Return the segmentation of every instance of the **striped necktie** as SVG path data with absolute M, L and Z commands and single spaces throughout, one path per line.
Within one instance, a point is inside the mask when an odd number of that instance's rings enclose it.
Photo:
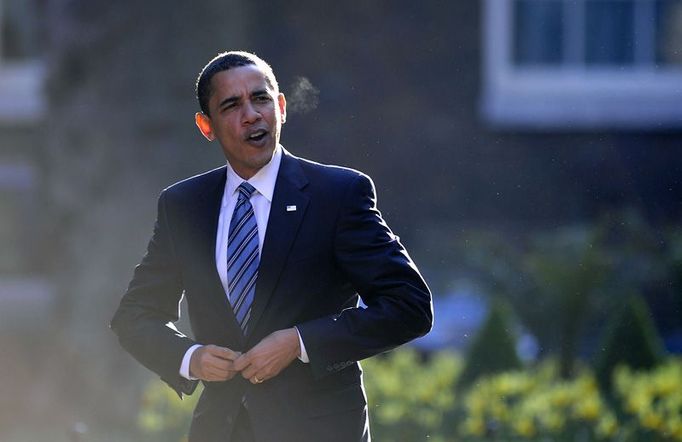
M 244 334 L 246 334 L 254 295 L 259 263 L 259 241 L 257 225 L 250 197 L 256 189 L 247 182 L 243 182 L 238 188 L 239 193 L 238 198 L 230 223 L 227 252 L 227 275 L 229 299 L 238 322 Z

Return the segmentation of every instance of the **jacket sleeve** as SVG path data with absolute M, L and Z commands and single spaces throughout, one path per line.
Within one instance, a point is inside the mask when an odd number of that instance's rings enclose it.
M 306 347 L 313 373 L 318 377 L 340 370 L 355 362 L 389 350 L 427 333 L 432 328 L 433 312 L 430 291 L 416 267 L 397 237 L 391 231 L 377 210 L 374 185 L 369 177 L 359 174 L 350 186 L 339 214 L 337 223 L 334 250 L 336 260 L 367 307 L 348 308 L 335 315 L 320 318 L 297 325 Z
M 141 262 L 135 269 L 133 277 L 109 326 L 118 337 L 122 347 L 143 365 L 156 373 L 182 397 L 182 393 L 191 394 L 198 383 L 190 381 L 180 376 L 179 371 L 182 359 L 187 349 L 196 343 L 176 329 L 173 323 L 179 319 L 179 304 L 182 298 L 183 288 L 182 277 L 173 243 L 166 205 L 166 192 L 160 195 L 158 203 L 158 212 L 153 234 L 148 246 L 147 251 Z

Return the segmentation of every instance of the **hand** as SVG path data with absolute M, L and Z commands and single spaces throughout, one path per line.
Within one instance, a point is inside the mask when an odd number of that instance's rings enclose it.
M 278 374 L 300 355 L 300 347 L 298 333 L 295 328 L 291 328 L 274 332 L 266 337 L 249 351 L 238 358 L 234 364 L 234 370 L 241 371 L 242 376 L 255 384 L 274 377 Z
M 204 381 L 225 381 L 231 379 L 239 371 L 234 368 L 234 362 L 242 353 L 236 352 L 224 347 L 220 347 L 215 345 L 205 345 L 195 350 L 192 354 L 190 361 L 190 375 Z

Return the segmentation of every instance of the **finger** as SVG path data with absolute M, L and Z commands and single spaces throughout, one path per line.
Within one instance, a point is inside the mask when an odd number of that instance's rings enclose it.
M 214 371 L 218 371 L 222 373 L 226 373 L 228 371 L 233 370 L 233 362 L 216 357 L 211 356 L 201 361 L 201 368 L 204 370 L 210 369 Z
M 217 368 L 223 370 L 227 370 L 234 369 L 234 362 L 230 360 L 226 360 L 219 357 L 211 356 L 204 361 L 203 360 L 203 365 L 207 367 L 212 367 Z
M 213 356 L 218 357 L 225 360 L 230 360 L 230 361 L 234 360 L 242 354 L 239 352 L 237 352 L 225 347 L 221 347 L 213 345 L 209 345 L 207 351 Z
M 228 360 L 233 361 L 239 357 L 243 353 L 236 351 L 234 351 L 228 348 L 221 347 L 221 352 L 220 356 Z
M 212 356 L 217 357 L 224 359 L 230 358 L 233 354 L 232 350 L 224 347 L 220 347 L 215 345 L 208 345 L 204 348 L 206 349 L 206 353 Z
M 207 367 L 206 372 L 210 373 L 214 376 L 217 376 L 222 378 L 228 376 L 231 370 L 221 367 L 211 366 L 213 367 Z
M 250 365 L 245 369 L 241 371 L 242 376 L 246 379 L 252 379 L 254 375 L 255 377 L 259 371 L 258 368 L 253 365 Z
M 208 371 L 207 369 L 207 374 L 208 380 L 213 381 L 224 381 L 229 379 L 234 376 L 232 372 L 228 370 L 221 370 L 209 369 Z
M 221 367 L 211 366 L 208 366 L 204 367 L 204 373 L 205 373 L 211 376 L 219 376 L 227 372 L 226 371 L 226 370 L 219 368 Z
M 223 359 L 212 355 L 207 353 L 200 356 L 194 365 L 194 367 L 200 372 L 209 368 L 230 369 L 232 362 Z
M 249 381 L 250 382 L 255 385 L 262 383 L 266 380 L 264 375 L 260 376 L 257 374 L 255 374 L 248 379 Z
M 237 371 L 241 371 L 243 370 L 251 364 L 251 358 L 250 353 L 240 355 L 233 363 L 233 369 Z

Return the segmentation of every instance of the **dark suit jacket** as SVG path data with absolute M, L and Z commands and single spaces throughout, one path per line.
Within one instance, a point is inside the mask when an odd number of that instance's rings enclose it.
M 191 393 L 196 385 L 179 376 L 180 360 L 193 343 L 214 344 L 245 352 L 273 331 L 298 326 L 311 363 L 294 362 L 276 377 L 256 386 L 238 376 L 227 382 L 207 382 L 192 419 L 190 442 L 226 441 L 244 396 L 258 441 L 362 441 L 366 418 L 366 401 L 358 361 L 393 348 L 428 332 L 433 321 L 430 291 L 397 237 L 392 233 L 377 210 L 373 182 L 366 176 L 350 169 L 322 165 L 295 157 L 284 151 L 277 179 L 261 259 L 248 336 L 243 336 L 222 287 L 215 265 L 215 236 L 226 175 L 225 166 L 168 187 L 158 201 L 158 216 L 146 255 L 139 264 L 111 324 L 123 347 L 144 365 L 156 373 L 180 394 Z M 171 322 L 178 320 L 178 304 L 183 293 L 187 300 L 190 323 L 196 342 L 175 330 Z M 368 308 L 357 308 L 358 293 Z M 287 210 L 287 206 L 297 206 L 295 211 Z

